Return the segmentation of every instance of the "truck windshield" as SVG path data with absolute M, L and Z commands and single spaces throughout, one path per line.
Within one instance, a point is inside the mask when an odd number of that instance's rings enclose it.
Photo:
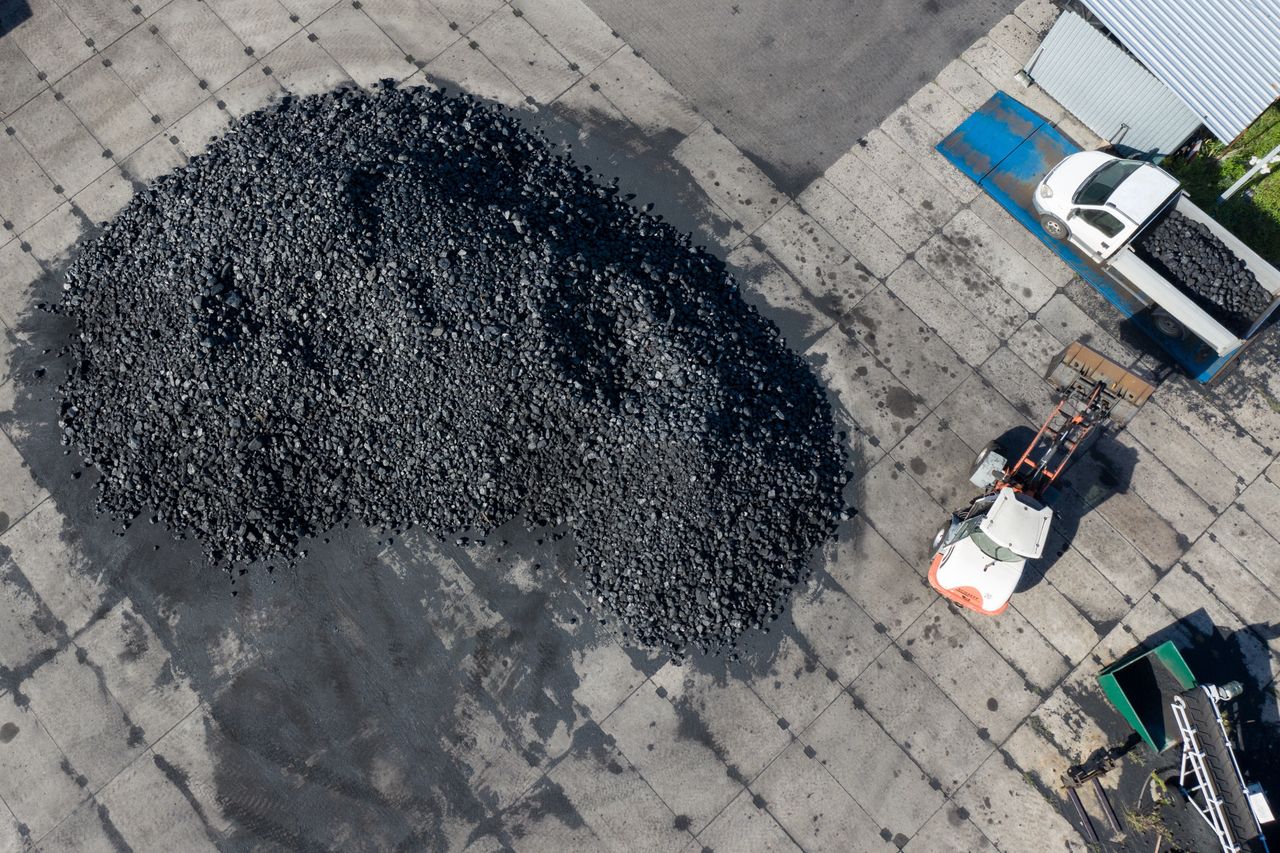
M 1074 200 L 1077 204 L 1092 205 L 1102 205 L 1125 178 L 1143 165 L 1140 161 L 1116 160 L 1108 163 L 1096 171 L 1081 187 L 1074 196 Z
M 1004 562 L 1014 562 L 1022 558 L 1011 550 L 998 544 L 980 529 L 974 529 L 971 534 L 971 538 L 983 553 L 992 558 Z

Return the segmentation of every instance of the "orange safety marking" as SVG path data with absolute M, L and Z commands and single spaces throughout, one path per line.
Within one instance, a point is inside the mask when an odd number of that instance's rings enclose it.
M 946 588 L 940 585 L 937 579 L 937 573 L 943 561 L 943 556 L 940 551 L 934 557 L 929 568 L 928 579 L 931 587 L 945 598 L 966 608 L 985 615 L 998 615 L 1004 612 L 1008 606 L 1008 600 L 996 610 L 987 610 L 981 605 L 982 597 L 980 591 L 970 586 L 962 586 L 954 588 Z

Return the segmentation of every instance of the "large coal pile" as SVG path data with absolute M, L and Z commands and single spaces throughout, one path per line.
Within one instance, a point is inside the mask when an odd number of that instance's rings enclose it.
M 665 223 L 632 207 L 502 110 L 437 92 L 389 87 L 370 93 L 350 89 L 297 100 L 249 116 L 199 158 L 142 192 L 73 262 L 60 310 L 74 319 L 73 367 L 64 386 L 63 437 L 99 472 L 100 507 L 126 520 L 142 515 L 198 537 L 212 562 L 225 566 L 300 557 L 300 543 L 348 519 L 389 531 L 416 525 L 461 541 L 519 516 L 532 526 L 573 532 L 586 585 L 645 644 L 720 650 L 777 614 L 812 552 L 833 530 L 847 473 L 825 394 L 803 361 L 786 348 L 776 327 L 743 302 L 720 262 Z
M 1243 334 L 1274 298 L 1259 284 L 1254 275 L 1234 253 L 1204 225 L 1176 211 L 1172 211 L 1136 240 L 1135 249 L 1141 258 L 1167 278 L 1182 284 L 1205 310 L 1237 334 Z

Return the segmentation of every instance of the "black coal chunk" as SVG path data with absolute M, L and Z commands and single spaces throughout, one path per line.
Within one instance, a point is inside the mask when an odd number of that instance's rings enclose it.
M 128 521 L 144 511 L 176 531 L 193 530 L 212 562 L 227 566 L 299 558 L 301 541 L 346 521 L 399 532 L 413 525 L 462 544 L 512 519 L 573 533 L 584 586 L 640 642 L 681 654 L 691 646 L 718 652 L 779 614 L 812 553 L 835 529 L 848 476 L 825 393 L 802 359 L 787 349 L 776 327 L 743 301 L 722 263 L 654 216 L 636 210 L 504 110 L 461 95 L 383 85 L 371 92 L 350 89 L 284 102 L 239 121 L 204 154 L 140 192 L 69 269 L 61 310 L 74 319 L 73 368 L 63 388 L 64 439 L 97 467 L 100 508 Z
M 1134 244 L 1134 249 L 1142 259 L 1167 278 L 1179 284 L 1196 303 L 1235 334 L 1245 334 L 1274 298 L 1258 282 L 1255 276 L 1231 250 L 1204 225 L 1174 210 L 1141 234 Z

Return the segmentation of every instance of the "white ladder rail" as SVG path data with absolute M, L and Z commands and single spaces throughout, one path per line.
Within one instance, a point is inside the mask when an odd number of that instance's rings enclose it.
M 1213 785 L 1197 736 L 1198 732 L 1188 718 L 1185 701 L 1180 695 L 1171 701 L 1171 709 L 1178 724 L 1183 745 L 1179 784 L 1187 794 L 1189 802 L 1202 816 L 1216 835 L 1224 853 L 1239 853 L 1242 849 L 1230 832 L 1222 801 Z M 1192 770 L 1197 784 L 1193 787 L 1187 787 L 1188 764 Z M 1203 807 L 1193 798 L 1195 793 L 1200 793 L 1206 803 Z

